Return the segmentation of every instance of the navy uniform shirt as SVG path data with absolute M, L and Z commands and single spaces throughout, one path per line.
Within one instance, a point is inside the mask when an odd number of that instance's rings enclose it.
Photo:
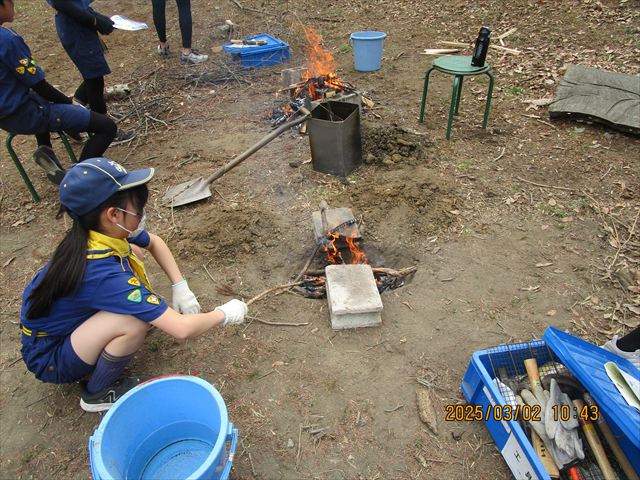
M 21 325 L 34 332 L 43 332 L 50 336 L 68 336 L 82 323 L 99 311 L 131 315 L 145 322 L 150 322 L 156 319 L 169 308 L 164 300 L 145 287 L 141 280 L 134 275 L 126 258 L 121 263 L 118 255 L 104 258 L 87 260 L 85 272 L 81 286 L 76 293 L 56 300 L 47 316 L 35 319 L 26 319 L 28 308 L 28 298 L 32 290 L 39 282 L 48 268 L 48 264 L 37 274 L 24 291 L 22 302 L 21 317 Z M 150 239 L 149 234 L 145 231 L 129 242 L 145 248 L 149 245 Z
M 55 17 L 56 29 L 60 40 L 63 47 L 80 72 L 84 79 L 95 79 L 109 74 L 111 71 L 105 58 L 103 46 L 97 32 L 93 29 L 79 23 L 71 17 L 63 13 L 58 12 Z M 90 5 L 94 0 L 72 0 L 76 5 L 89 12 L 94 12 Z M 51 5 L 51 0 L 46 1 Z
M 44 73 L 32 58 L 30 49 L 21 37 L 13 30 L 0 26 L 0 117 L 5 117 L 15 112 L 22 105 L 28 102 L 30 88 L 45 78 Z

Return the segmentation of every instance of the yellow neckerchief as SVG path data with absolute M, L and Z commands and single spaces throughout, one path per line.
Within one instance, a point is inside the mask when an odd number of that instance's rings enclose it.
M 127 239 L 119 239 L 107 236 L 96 231 L 90 230 L 88 234 L 87 251 L 87 260 L 100 259 L 115 256 L 119 257 L 121 265 L 124 271 L 123 259 L 127 258 L 130 267 L 136 277 L 141 280 L 147 289 L 152 290 L 143 263 L 133 252 Z

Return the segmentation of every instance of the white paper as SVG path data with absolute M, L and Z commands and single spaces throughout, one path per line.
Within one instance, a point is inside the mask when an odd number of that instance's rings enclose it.
M 119 15 L 115 15 L 110 18 L 114 23 L 114 28 L 121 30 L 132 31 L 136 31 L 141 30 L 148 29 L 148 25 L 145 23 L 132 20 L 125 16 Z
M 511 434 L 501 451 L 502 455 L 510 469 L 516 479 L 529 480 L 539 479 L 538 475 L 535 472 L 528 458 L 522 448 L 519 444 L 514 434 Z
M 622 370 L 613 362 L 607 362 L 604 366 L 607 374 L 628 404 L 636 409 L 640 410 L 640 382 L 630 375 Z

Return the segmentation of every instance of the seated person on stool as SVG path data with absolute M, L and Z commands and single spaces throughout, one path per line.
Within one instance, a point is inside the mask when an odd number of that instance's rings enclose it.
M 79 105 L 74 105 L 71 99 L 47 82 L 43 71 L 32 58 L 30 49 L 20 35 L 2 25 L 13 21 L 15 13 L 13 4 L 14 0 L 0 0 L 0 128 L 14 134 L 36 135 L 38 147 L 34 154 L 34 160 L 44 169 L 51 180 L 59 184 L 64 172 L 51 146 L 50 132 L 55 131 L 88 132 L 92 134 L 82 150 L 79 161 L 102 156 L 116 135 L 117 128 L 114 122 L 107 116 L 90 111 Z

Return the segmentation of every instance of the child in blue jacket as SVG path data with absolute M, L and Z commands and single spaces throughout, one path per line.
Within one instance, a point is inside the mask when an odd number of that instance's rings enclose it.
M 0 0 L 0 129 L 16 134 L 36 135 L 38 147 L 34 155 L 35 161 L 43 167 L 52 181 L 58 184 L 65 173 L 51 146 L 50 132 L 57 131 L 89 132 L 93 134 L 84 147 L 79 160 L 102 156 L 116 135 L 116 125 L 109 117 L 72 104 L 72 100 L 47 82 L 43 71 L 32 57 L 30 49 L 22 38 L 14 31 L 5 27 L 4 24 L 12 22 L 15 15 L 13 0 Z
M 74 95 L 74 99 L 98 113 L 107 114 L 107 108 L 104 96 L 104 77 L 111 72 L 105 57 L 105 46 L 98 34 L 105 35 L 110 35 L 114 31 L 113 21 L 108 17 L 97 12 L 89 6 L 94 0 L 46 0 L 57 12 L 55 19 L 57 33 L 62 45 L 66 52 L 81 74 L 83 80 Z M 117 134 L 114 144 L 133 139 L 134 133 L 120 130 Z
M 148 196 L 147 184 L 155 174 L 153 168 L 129 171 L 109 158 L 94 158 L 76 164 L 67 172 L 60 186 L 60 203 L 73 220 L 73 225 L 55 251 L 52 258 L 24 290 L 21 313 L 22 355 L 28 368 L 41 382 L 68 383 L 88 378 L 83 384 L 80 404 L 85 411 L 94 412 L 106 410 L 119 398 L 143 379 L 139 377 L 122 377 L 123 370 L 143 343 L 150 324 L 179 339 L 195 337 L 216 326 L 242 323 L 248 308 L 242 301 L 234 299 L 209 312 L 200 313 L 200 305 L 183 277 L 169 248 L 161 238 L 144 230 L 144 209 Z M 173 309 L 152 289 L 142 261 L 136 253 L 145 248 L 161 267 L 172 284 Z

